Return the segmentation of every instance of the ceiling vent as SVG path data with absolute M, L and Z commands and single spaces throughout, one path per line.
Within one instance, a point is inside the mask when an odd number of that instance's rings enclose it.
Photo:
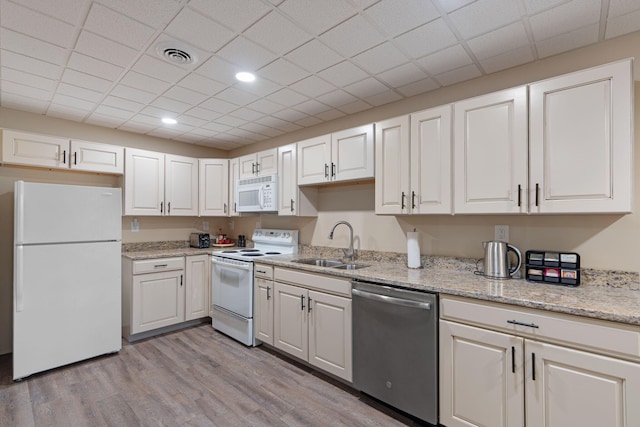
M 183 44 L 176 42 L 164 42 L 166 43 L 161 43 L 156 46 L 156 52 L 167 61 L 179 65 L 188 65 L 197 62 L 198 57 L 193 53 L 191 49 Z

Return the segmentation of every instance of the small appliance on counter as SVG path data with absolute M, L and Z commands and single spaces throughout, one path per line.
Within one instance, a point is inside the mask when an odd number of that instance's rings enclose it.
M 563 252 L 543 250 L 530 250 L 525 253 L 526 273 L 526 280 L 534 282 L 540 282 L 572 286 L 578 286 L 580 283 L 580 254 L 573 252 Z
M 209 233 L 190 233 L 190 247 L 197 248 L 209 248 L 211 245 L 211 241 Z
M 483 270 L 478 270 L 474 273 L 479 274 L 491 279 L 509 279 L 518 272 L 522 264 L 521 252 L 514 246 L 502 241 L 488 241 L 483 242 L 484 252 L 484 258 L 477 262 L 483 261 Z M 517 258 L 517 266 L 511 269 L 511 264 L 508 253 L 513 252 Z

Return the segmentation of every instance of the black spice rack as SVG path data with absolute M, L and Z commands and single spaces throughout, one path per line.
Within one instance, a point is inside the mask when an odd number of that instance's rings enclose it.
M 540 282 L 572 286 L 578 286 L 580 283 L 580 255 L 574 252 L 564 252 L 540 250 L 530 250 L 525 253 L 526 275 L 526 280 L 533 282 Z

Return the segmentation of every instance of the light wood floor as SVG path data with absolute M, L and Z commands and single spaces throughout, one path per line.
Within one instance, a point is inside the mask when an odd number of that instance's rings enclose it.
M 188 426 L 398 426 L 418 424 L 327 377 L 262 348 L 248 348 L 215 331 L 207 323 L 198 326 L 131 344 L 124 342 L 122 350 L 118 354 L 100 357 L 33 376 L 15 384 L 11 379 L 11 355 L 0 356 L 0 426 Z

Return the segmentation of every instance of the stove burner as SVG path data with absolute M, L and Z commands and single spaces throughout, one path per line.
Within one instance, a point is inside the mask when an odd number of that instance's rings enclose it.
M 238 253 L 238 251 L 236 250 L 226 250 L 222 251 L 222 253 Z
M 259 253 L 246 253 L 244 254 L 243 255 L 243 256 L 252 257 L 262 256 L 265 254 Z
M 257 249 L 243 249 L 241 250 L 239 251 L 244 253 L 247 252 L 259 252 L 259 250 Z
M 278 252 L 266 252 L 265 255 L 279 255 L 282 253 Z

